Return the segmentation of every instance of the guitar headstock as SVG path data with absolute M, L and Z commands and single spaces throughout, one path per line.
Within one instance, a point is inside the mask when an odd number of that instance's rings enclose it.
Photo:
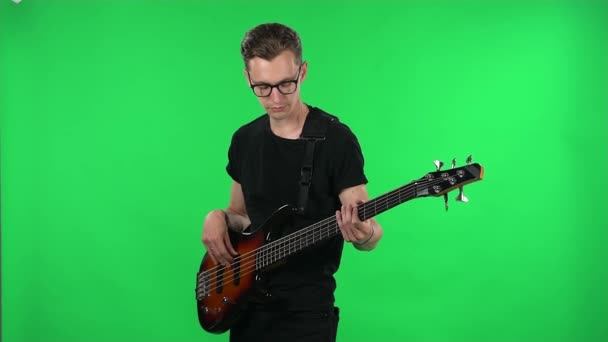
M 466 161 L 466 166 L 456 167 L 455 157 L 452 161 L 451 169 L 445 170 L 440 170 L 444 163 L 438 160 L 434 161 L 437 171 L 428 173 L 422 178 L 418 184 L 418 192 L 422 196 L 444 196 L 446 211 L 448 207 L 447 202 L 447 193 L 459 188 L 459 193 L 456 197 L 456 201 L 468 202 L 468 198 L 463 194 L 463 186 L 467 184 L 482 180 L 484 175 L 484 169 L 479 163 L 472 163 L 472 158 L 470 155 Z M 421 192 L 421 187 L 423 188 Z

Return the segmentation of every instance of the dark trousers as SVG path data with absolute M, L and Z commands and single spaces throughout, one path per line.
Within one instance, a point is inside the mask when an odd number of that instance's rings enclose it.
M 336 339 L 337 329 L 339 318 L 339 309 L 335 307 L 324 310 L 304 311 L 284 311 L 256 309 L 248 310 L 230 330 L 230 342 L 251 342 L 255 341 L 266 342 L 278 341 L 285 342 L 334 342 Z

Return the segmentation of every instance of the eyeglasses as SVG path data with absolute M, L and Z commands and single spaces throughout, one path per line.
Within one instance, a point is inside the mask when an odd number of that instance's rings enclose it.
M 251 88 L 256 96 L 261 97 L 268 97 L 272 92 L 273 88 L 277 88 L 280 93 L 284 95 L 288 95 L 293 93 L 297 90 L 297 86 L 301 69 L 301 64 L 297 75 L 295 79 L 281 82 L 273 85 L 264 83 L 257 84 L 253 84 L 250 76 L 249 71 L 247 71 Z

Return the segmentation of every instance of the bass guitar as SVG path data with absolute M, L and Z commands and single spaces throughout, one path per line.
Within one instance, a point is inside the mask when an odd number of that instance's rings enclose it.
M 246 230 L 240 233 L 229 231 L 230 240 L 238 254 L 234 259 L 230 268 L 214 263 L 206 253 L 203 258 L 196 276 L 196 286 L 195 290 L 198 320 L 204 330 L 211 333 L 222 333 L 230 329 L 239 317 L 248 296 L 252 294 L 257 274 L 298 252 L 335 236 L 341 233 L 334 215 L 297 230 L 293 233 L 275 239 L 272 232 L 278 230 L 292 219 L 296 212 L 295 208 L 290 205 L 284 205 L 276 210 L 263 224 L 253 231 Z M 468 157 L 467 165 L 457 168 L 453 159 L 451 169 L 441 170 L 443 162 L 435 161 L 437 171 L 428 173 L 421 178 L 359 205 L 358 210 L 360 219 L 364 221 L 412 199 L 430 196 L 444 196 L 447 211 L 447 193 L 459 188 L 459 193 L 456 197 L 457 201 L 469 202 L 462 190 L 464 185 L 481 180 L 484 173 L 483 167 L 476 163 L 471 163 L 471 156 Z

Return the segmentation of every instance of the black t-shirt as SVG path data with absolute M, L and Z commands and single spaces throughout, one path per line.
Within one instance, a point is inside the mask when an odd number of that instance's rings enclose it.
M 306 141 L 299 139 L 287 139 L 276 136 L 271 130 L 268 115 L 264 114 L 249 123 L 241 127 L 234 133 L 228 153 L 227 173 L 242 186 L 247 212 L 254 230 L 259 227 L 280 207 L 286 204 L 296 206 L 300 184 L 300 176 L 305 154 Z M 345 188 L 368 183 L 364 171 L 364 160 L 357 138 L 345 124 L 335 120 L 330 122 L 325 133 L 326 139 L 316 143 L 313 166 L 313 175 L 308 197 L 306 216 L 300 219 L 301 224 L 286 228 L 284 234 L 334 215 L 341 205 L 338 195 Z M 343 245 L 343 238 L 339 235 L 316 246 L 288 258 L 287 262 L 264 276 L 270 294 L 290 309 L 302 309 L 333 306 L 336 283 L 333 276 L 339 267 Z M 323 110 L 310 106 L 305 125 L 313 118 L 322 115 Z

